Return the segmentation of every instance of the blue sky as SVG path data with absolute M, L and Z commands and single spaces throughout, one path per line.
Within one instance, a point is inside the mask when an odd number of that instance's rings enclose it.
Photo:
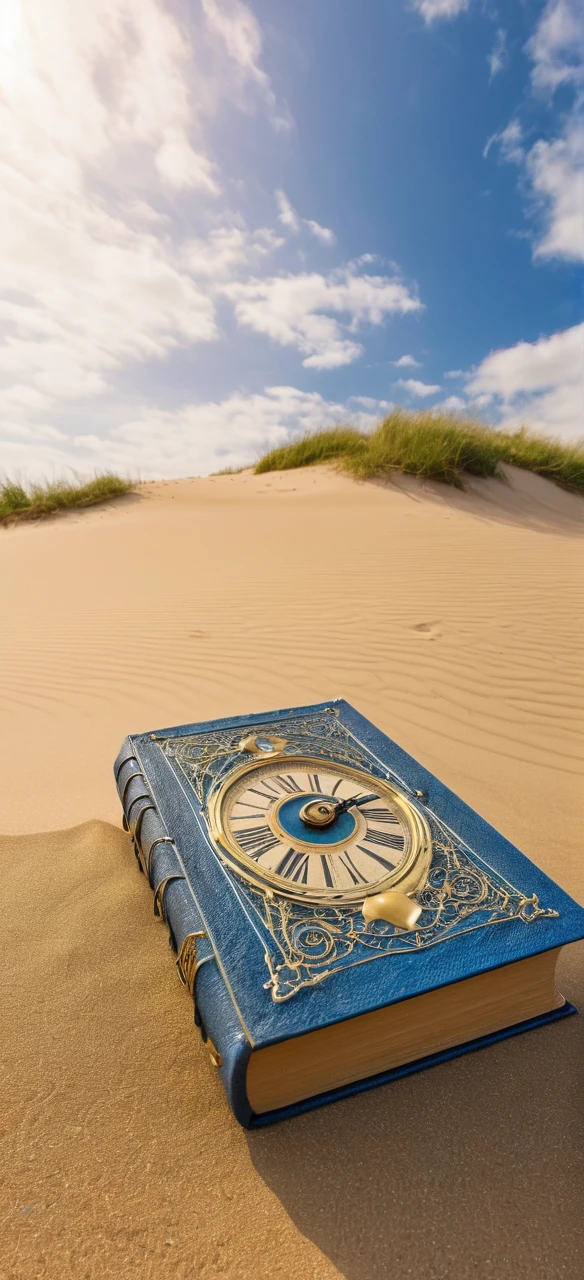
M 109 467 L 145 477 L 197 474 L 252 461 L 267 446 L 340 419 L 371 426 L 393 405 L 447 405 L 497 424 L 522 422 L 569 440 L 584 437 L 582 286 L 584 251 L 584 0 L 525 0 L 498 6 L 482 0 L 300 0 L 104 0 L 93 12 L 68 0 L 8 0 L 8 21 L 0 39 L 3 234 L 0 471 L 32 477 Z

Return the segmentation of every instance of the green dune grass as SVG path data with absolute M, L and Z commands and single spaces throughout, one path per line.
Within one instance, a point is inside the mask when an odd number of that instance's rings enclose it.
M 68 483 L 64 481 L 25 486 L 10 479 L 0 483 L 0 523 L 5 525 L 20 520 L 35 519 L 68 509 L 87 507 L 129 493 L 134 487 L 132 483 L 110 473 L 102 473 L 85 483 Z
M 453 414 L 441 414 L 430 410 L 415 412 L 396 409 L 369 435 L 355 429 L 341 426 L 313 434 L 269 452 L 255 466 L 256 473 L 295 468 L 332 461 L 341 469 L 359 479 L 388 476 L 395 470 L 463 488 L 465 475 L 488 477 L 501 475 L 500 463 L 508 463 L 549 478 L 565 488 L 584 492 L 584 449 L 578 445 L 570 445 L 533 434 L 523 428 L 514 432 L 503 432 Z

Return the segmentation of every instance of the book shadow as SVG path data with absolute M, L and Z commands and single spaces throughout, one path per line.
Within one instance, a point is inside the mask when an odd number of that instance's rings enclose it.
M 347 1280 L 398 1280 L 411 1276 L 419 1280 L 544 1277 L 548 1280 L 580 1280 L 584 1269 L 584 1016 L 570 1017 L 335 1104 L 246 1135 L 253 1166 L 285 1208 L 299 1230 L 325 1254 Z M 559 987 L 580 1009 L 584 1008 L 584 947 L 580 943 L 560 958 Z

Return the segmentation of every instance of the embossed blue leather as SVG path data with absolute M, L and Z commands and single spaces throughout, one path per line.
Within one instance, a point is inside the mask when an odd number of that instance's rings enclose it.
M 220 1073 L 236 1118 L 246 1127 L 255 1127 L 379 1084 L 576 1011 L 570 1005 L 517 1026 L 275 1112 L 254 1117 L 248 1104 L 244 1077 L 251 1050 L 327 1026 L 556 947 L 584 938 L 584 909 L 440 781 L 342 699 L 318 705 L 176 727 L 126 738 L 115 765 L 116 782 L 142 870 L 149 870 L 152 889 L 162 895 L 162 910 L 176 951 L 188 933 L 206 931 L 197 949 L 201 965 L 194 984 L 197 1016 L 223 1058 Z M 277 724 L 285 735 L 285 721 L 301 715 L 313 715 L 333 706 L 340 721 L 373 756 L 381 768 L 392 770 L 412 792 L 422 792 L 426 805 L 488 865 L 526 897 L 537 894 L 542 905 L 559 913 L 556 917 L 542 916 L 527 923 L 517 918 L 447 938 L 428 949 L 388 955 L 338 971 L 321 984 L 300 989 L 285 1003 L 275 1003 L 269 988 L 264 939 L 255 927 L 235 877 L 218 857 L 208 833 L 203 811 L 193 790 L 173 767 L 157 741 L 224 729 L 247 730 Z

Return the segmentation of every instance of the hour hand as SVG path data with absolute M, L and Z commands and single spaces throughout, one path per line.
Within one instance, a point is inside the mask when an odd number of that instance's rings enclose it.
M 379 799 L 378 793 L 371 793 L 361 797 L 354 797 L 338 801 L 316 799 L 308 802 L 301 808 L 299 815 L 302 821 L 312 827 L 328 827 L 336 820 L 338 816 L 347 811 L 351 807 L 364 805 L 369 802 Z
M 355 796 L 338 802 L 335 808 L 335 817 L 352 807 L 360 807 L 380 798 L 378 793 L 371 793 L 364 796 Z

